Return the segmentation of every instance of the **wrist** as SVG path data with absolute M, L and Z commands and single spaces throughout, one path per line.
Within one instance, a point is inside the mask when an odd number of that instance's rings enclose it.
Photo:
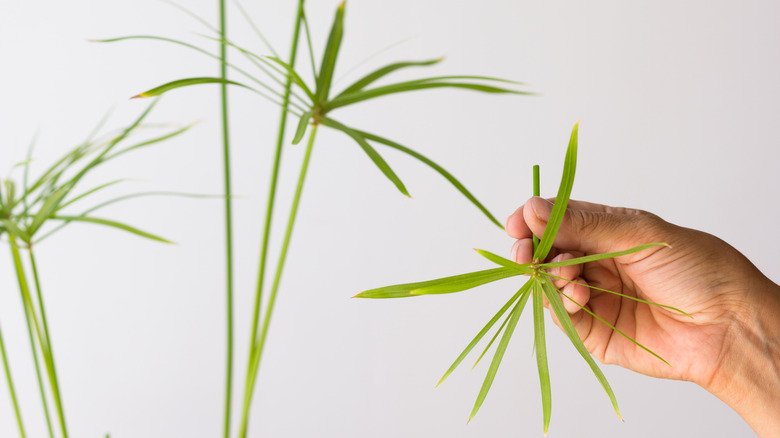
M 724 344 L 721 363 L 717 374 L 713 379 L 702 386 L 725 402 L 738 413 L 754 430 L 761 437 L 780 436 L 780 388 L 780 287 L 767 279 L 762 284 L 757 285 L 748 292 L 754 299 L 737 314 L 732 325 L 728 342 Z

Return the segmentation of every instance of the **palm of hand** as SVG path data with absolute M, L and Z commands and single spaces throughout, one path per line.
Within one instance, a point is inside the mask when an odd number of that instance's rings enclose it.
M 610 290 L 654 302 L 664 303 L 687 311 L 693 318 L 655 306 L 640 303 L 611 294 L 592 289 L 586 304 L 592 311 L 628 335 L 666 359 L 672 366 L 663 363 L 585 312 L 575 312 L 572 319 L 586 347 L 600 362 L 619 365 L 650 376 L 693 381 L 702 384 L 709 382 L 719 367 L 735 317 L 728 309 L 739 296 L 738 279 L 728 273 L 736 271 L 729 259 L 736 251 L 718 239 L 697 231 L 694 240 L 683 235 L 672 241 L 672 248 L 662 248 L 638 260 L 605 260 L 585 265 L 579 275 L 580 279 L 591 286 Z

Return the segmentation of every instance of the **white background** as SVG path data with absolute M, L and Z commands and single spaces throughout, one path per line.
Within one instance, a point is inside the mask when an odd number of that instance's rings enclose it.
M 542 95 L 532 98 L 437 90 L 384 98 L 333 114 L 344 122 L 397 140 L 436 160 L 460 179 L 502 220 L 529 197 L 531 164 L 541 163 L 543 195 L 554 195 L 571 126 L 581 118 L 580 158 L 573 198 L 649 210 L 674 223 L 714 233 L 739 249 L 774 281 L 780 280 L 775 249 L 780 245 L 778 186 L 780 95 L 780 5 L 773 1 L 471 1 L 354 0 L 347 5 L 345 38 L 336 77 L 384 47 L 411 37 L 348 74 L 340 87 L 386 62 L 447 56 L 441 66 L 397 75 L 399 79 L 431 74 L 483 74 L 521 80 Z M 523 316 L 487 401 L 474 422 L 465 424 L 488 364 L 470 373 L 465 366 L 434 392 L 433 385 L 473 335 L 518 286 L 510 280 L 456 295 L 405 300 L 363 301 L 348 298 L 363 289 L 484 269 L 490 265 L 470 250 L 479 246 L 506 255 L 512 242 L 433 171 L 397 152 L 379 148 L 415 198 L 403 198 L 352 142 L 341 134 L 320 130 L 253 406 L 251 437 L 458 437 L 541 436 L 542 418 L 530 320 Z M 38 256 L 68 423 L 72 437 L 217 437 L 222 433 L 224 363 L 223 222 L 221 200 L 147 198 L 112 207 L 101 213 L 177 241 L 168 246 L 96 226 L 71 226 L 39 247 Z M 126 125 L 147 104 L 127 97 L 172 79 L 217 75 L 217 63 L 189 50 L 157 42 L 89 43 L 85 39 L 149 33 L 185 39 L 216 51 L 216 44 L 193 34 L 209 31 L 169 5 L 145 0 L 115 2 L 76 0 L 65 2 L 2 2 L 0 11 L 0 171 L 5 178 L 37 131 L 36 170 L 81 141 L 108 109 L 115 108 L 110 127 Z M 548 332 L 553 392 L 552 437 L 752 436 L 750 428 L 723 403 L 691 383 L 651 379 L 613 366 L 602 367 L 616 392 L 626 423 L 620 423 L 593 375 L 559 330 Z M 93 185 L 118 177 L 136 178 L 114 193 L 161 189 L 213 194 L 221 192 L 221 160 L 217 86 L 203 86 L 170 93 L 152 114 L 154 122 L 201 123 L 181 138 L 125 158 L 90 178 Z M 235 406 L 240 399 L 262 218 L 278 109 L 246 92 L 231 89 L 235 194 L 237 317 Z M 21 306 L 8 249 L 0 251 L 0 320 L 30 437 L 45 435 Z M 281 53 L 287 53 L 295 4 L 290 0 L 246 5 L 259 26 Z M 303 147 L 286 148 L 273 251 L 277 251 Z M 311 1 L 308 8 L 317 55 L 321 54 L 337 1 Z M 234 7 L 229 16 L 232 39 L 263 53 L 258 41 Z M 0 437 L 17 435 L 4 378 L 0 384 Z M 216 23 L 216 2 L 197 0 L 186 5 Z

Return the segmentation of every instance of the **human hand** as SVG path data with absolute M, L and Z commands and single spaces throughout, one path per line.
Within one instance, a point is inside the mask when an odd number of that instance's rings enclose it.
M 759 434 L 780 436 L 780 343 L 780 288 L 768 279 L 737 250 L 714 236 L 668 223 L 656 216 L 639 210 L 612 207 L 571 200 L 549 258 L 556 261 L 592 254 L 619 251 L 650 242 L 667 242 L 671 247 L 656 247 L 622 257 L 553 269 L 550 273 L 581 284 L 560 280 L 554 283 L 563 292 L 669 362 L 671 367 L 663 363 L 585 312 L 567 299 L 562 300 L 584 344 L 597 360 L 609 364 L 615 364 L 650 376 L 691 381 L 698 384 L 722 399 L 740 413 Z M 533 234 L 542 236 L 553 204 L 541 198 L 532 198 L 509 217 L 506 228 L 509 235 L 517 239 L 511 257 L 518 263 L 531 263 Z M 693 318 L 656 306 L 648 305 L 590 288 L 585 285 L 613 291 L 677 308 L 689 313 Z

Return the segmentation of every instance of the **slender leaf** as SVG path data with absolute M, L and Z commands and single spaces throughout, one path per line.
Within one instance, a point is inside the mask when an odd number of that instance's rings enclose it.
M 587 284 L 581 283 L 558 276 L 554 275 L 544 272 L 543 275 L 547 277 L 551 277 L 569 282 L 570 283 L 583 286 L 615 295 L 635 301 L 649 305 L 665 308 L 679 313 L 689 317 L 693 319 L 693 316 L 681 310 L 674 307 L 653 302 L 641 299 L 640 298 L 624 294 L 606 289 Z
M 495 324 L 506 311 L 514 304 L 517 300 L 528 289 L 524 286 L 507 301 L 505 305 L 501 308 L 472 340 L 461 353 L 441 378 L 436 385 L 436 388 L 443 383 L 446 379 L 457 367 Z M 499 333 L 501 330 L 499 327 Z
M 296 131 L 295 135 L 292 141 L 292 144 L 298 144 L 303 138 L 305 134 L 308 124 L 311 119 L 313 115 L 313 110 L 309 110 L 304 113 L 300 118 Z
M 33 218 L 32 222 L 28 228 L 28 232 L 30 236 L 34 235 L 35 233 L 45 221 L 57 208 L 62 200 L 69 192 L 69 187 L 66 186 L 59 189 L 46 199 L 40 209 Z
M 420 80 L 393 84 L 355 92 L 335 98 L 323 105 L 323 109 L 327 111 L 359 102 L 391 94 L 429 89 L 442 88 L 455 88 L 471 90 L 486 93 L 528 95 L 531 93 L 494 86 L 467 82 L 424 82 Z
M 426 281 L 388 286 L 364 291 L 354 297 L 357 298 L 396 298 L 430 294 L 440 294 L 457 292 L 473 288 L 491 282 L 519 275 L 520 273 L 512 269 L 502 267 Z
M 570 301 L 574 303 L 583 310 L 621 335 L 630 341 L 637 346 L 646 351 L 657 358 L 663 362 L 667 365 L 671 367 L 671 365 L 667 361 L 657 354 L 649 349 L 626 334 L 596 314 L 586 307 L 582 305 L 564 293 L 559 289 L 555 288 L 559 294 L 566 298 Z
M 92 223 L 108 226 L 122 230 L 153 240 L 165 243 L 174 243 L 163 238 L 122 223 L 106 219 L 84 216 L 64 216 L 58 215 L 50 218 L 55 220 L 70 221 Z
M 520 272 L 525 275 L 530 275 L 534 273 L 534 269 L 530 267 L 530 264 L 519 264 L 509 260 L 487 251 L 475 248 L 475 251 L 487 259 L 495 263 L 508 268 L 514 269 Z
M 607 394 L 618 417 L 622 419 L 619 410 L 616 398 L 606 378 L 590 354 L 577 333 L 569 314 L 564 307 L 556 289 L 548 282 L 545 281 L 542 285 L 545 294 L 552 308 L 559 320 L 564 331 L 577 350 L 589 365 L 592 371 Z
M 374 163 L 382 172 L 397 188 L 401 193 L 408 197 L 411 197 L 402 181 L 400 179 L 381 156 L 373 147 L 369 145 L 365 138 L 356 131 L 332 119 L 322 117 L 321 123 L 334 129 L 340 130 L 355 140 Z
M 497 348 L 495 354 L 488 371 L 469 418 L 469 422 L 476 415 L 483 403 L 491 387 L 505 352 L 522 312 L 526 301 L 520 299 L 511 312 L 511 317 Z M 531 283 L 529 281 L 524 287 L 528 286 Z
M 9 234 L 18 238 L 25 242 L 29 242 L 30 238 L 29 234 L 19 228 L 14 222 L 4 218 L 0 220 L 0 224 L 2 224 L 5 229 Z
M 189 78 L 172 81 L 141 93 L 132 98 L 145 98 L 162 95 L 162 94 L 171 90 L 183 87 L 195 85 L 216 83 L 223 84 L 228 84 L 235 85 L 252 90 L 252 88 L 241 83 L 225 79 L 213 77 L 197 77 L 193 78 Z
M 476 367 L 481 360 L 483 356 L 487 353 L 492 345 L 501 333 L 511 317 L 511 312 L 507 316 L 502 324 L 498 329 L 485 348 L 481 354 L 477 359 L 472 367 L 472 371 Z M 521 299 L 522 302 L 521 307 L 525 307 L 525 301 L 527 301 L 530 296 L 530 291 L 526 291 L 526 292 L 522 294 Z
M 272 57 L 266 57 L 275 62 L 285 68 L 295 84 L 302 89 L 313 102 L 315 101 L 315 96 L 310 89 L 305 83 L 292 66 L 278 58 Z
M 543 303 L 543 294 L 542 287 L 538 279 L 532 279 L 533 287 L 534 342 L 537 361 L 537 365 L 540 382 L 543 411 L 543 431 L 546 436 L 549 425 L 551 414 L 551 398 L 550 377 L 548 365 L 545 334 L 545 327 Z
M 343 36 L 344 28 L 343 24 L 344 16 L 345 3 L 342 1 L 337 9 L 323 56 L 317 80 L 316 103 L 324 103 L 328 98 L 336 62 Z
M 368 85 L 385 76 L 398 70 L 409 67 L 422 66 L 430 66 L 440 62 L 445 58 L 437 58 L 432 60 L 399 62 L 382 67 L 366 75 L 342 91 L 337 97 L 361 90 Z
M 487 217 L 492 222 L 503 230 L 503 225 L 492 215 L 482 203 L 478 201 L 474 195 L 466 189 L 467 188 L 451 174 L 443 168 L 431 160 L 415 151 L 404 146 L 398 143 L 376 135 L 364 131 L 354 130 L 368 140 L 374 141 L 405 153 L 415 158 L 430 167 L 446 179 Z
M 188 125 L 167 133 L 133 145 L 124 148 L 110 155 L 106 156 L 103 160 L 104 162 L 115 158 L 130 151 L 156 144 L 180 135 L 192 128 L 197 122 Z
M 563 173 L 558 193 L 542 238 L 533 255 L 533 259 L 537 261 L 542 261 L 546 258 L 552 247 L 554 241 L 563 219 L 572 189 L 575 175 L 577 156 L 578 130 L 579 122 L 576 122 L 572 131 L 570 140 L 565 159 Z
M 545 269 L 582 264 L 600 260 L 623 256 L 635 253 L 651 247 L 660 246 L 670 246 L 666 243 L 658 242 L 656 243 L 651 243 L 637 246 L 626 250 L 615 252 L 590 255 L 571 259 L 557 262 L 539 264 L 539 267 Z

